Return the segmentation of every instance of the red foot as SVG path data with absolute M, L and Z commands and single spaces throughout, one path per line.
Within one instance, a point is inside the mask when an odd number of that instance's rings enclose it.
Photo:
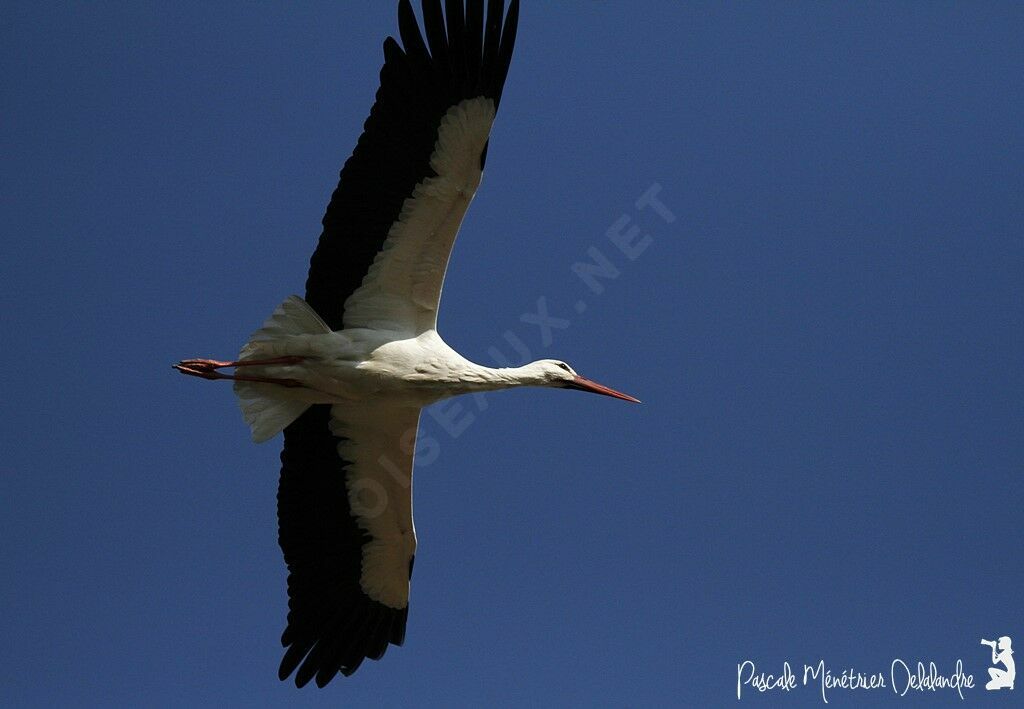
M 276 358 L 261 360 L 223 361 L 207 359 L 193 359 L 183 360 L 172 367 L 184 374 L 211 380 L 228 380 L 275 384 L 291 388 L 301 387 L 302 383 L 295 379 L 252 376 L 235 374 L 225 374 L 216 370 L 228 367 L 283 365 L 296 365 L 305 359 L 299 356 L 284 356 Z
M 258 360 L 253 359 L 232 361 L 221 361 L 209 359 L 190 359 L 182 360 L 176 367 L 180 365 L 192 368 L 205 369 L 216 369 L 229 367 L 283 365 L 293 365 L 301 363 L 306 358 L 299 356 L 283 356 L 281 357 Z

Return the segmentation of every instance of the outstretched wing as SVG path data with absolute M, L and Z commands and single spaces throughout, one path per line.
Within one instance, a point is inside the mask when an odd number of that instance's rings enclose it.
M 513 0 L 503 21 L 503 1 L 491 0 L 484 15 L 483 0 L 448 0 L 443 16 L 440 0 L 423 1 L 424 41 L 408 0 L 399 3 L 399 25 L 404 48 L 390 37 L 384 43 L 385 61 L 375 102 L 353 154 L 346 163 L 323 220 L 323 231 L 311 262 L 305 298 L 332 328 L 372 327 L 416 334 L 434 326 L 447 261 L 461 221 L 480 180 L 490 129 L 500 98 L 512 53 L 518 18 L 518 1 Z
M 380 659 L 390 642 L 400 646 L 404 639 L 411 572 L 416 543 L 411 504 L 413 453 L 420 409 L 367 405 L 359 406 L 312 406 L 289 430 L 282 455 L 282 469 L 279 491 L 279 539 L 289 571 L 289 622 L 281 641 L 287 648 L 278 673 L 283 681 L 297 668 L 296 684 L 301 687 L 314 677 L 321 688 L 339 672 L 351 675 L 365 658 Z
M 403 47 L 390 37 L 384 44 L 385 61 L 375 103 L 352 156 L 345 165 L 323 221 L 323 231 L 310 265 L 305 299 L 333 329 L 368 326 L 411 335 L 433 327 L 447 261 L 459 225 L 480 179 L 491 122 L 498 104 L 512 52 L 518 16 L 518 1 L 512 0 L 506 16 L 502 0 L 478 0 L 448 0 L 443 14 L 439 0 L 423 0 L 424 40 L 408 0 L 400 0 L 399 23 Z M 296 683 L 301 686 L 314 677 L 321 687 L 340 671 L 350 675 L 366 657 L 379 659 L 389 643 L 403 643 L 414 538 L 411 519 L 411 487 L 391 490 L 397 477 L 411 476 L 416 417 L 393 411 L 372 423 L 372 405 L 359 418 L 337 407 L 315 404 L 286 429 L 279 497 L 280 542 L 289 568 L 290 614 L 282 642 L 287 648 L 279 673 L 284 680 L 297 668 Z M 376 482 L 387 490 L 391 506 L 380 516 L 369 517 L 362 496 L 372 495 Z M 380 448 L 383 459 L 373 457 L 366 446 Z

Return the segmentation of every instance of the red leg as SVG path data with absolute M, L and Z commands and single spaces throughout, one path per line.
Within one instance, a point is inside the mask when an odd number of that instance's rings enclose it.
M 183 360 L 178 364 L 183 366 L 196 369 L 211 370 L 229 367 L 256 366 L 285 365 L 293 365 L 301 363 L 306 358 L 299 356 L 284 356 L 280 357 L 260 360 L 253 360 L 222 361 L 209 359 L 191 359 Z
M 217 371 L 211 366 L 194 366 L 187 364 L 187 360 L 172 367 L 184 374 L 211 380 L 228 380 L 275 384 L 291 388 L 303 386 L 298 380 L 289 378 L 280 378 L 225 374 Z

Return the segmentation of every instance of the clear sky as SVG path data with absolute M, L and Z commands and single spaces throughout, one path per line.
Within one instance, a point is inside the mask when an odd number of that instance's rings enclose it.
M 274 514 L 280 440 L 253 446 L 228 386 L 179 377 L 168 365 L 187 356 L 231 357 L 281 299 L 301 291 L 323 210 L 373 100 L 384 36 L 396 33 L 395 3 L 5 3 L 0 38 L 0 276 L 2 280 L 3 461 L 0 470 L 0 699 L 5 706 L 366 705 L 735 705 L 738 662 L 772 673 L 824 659 L 830 669 L 889 674 L 892 659 L 933 662 L 948 676 L 959 659 L 983 686 L 990 653 L 978 640 L 1011 635 L 1023 649 L 1024 215 L 1024 6 L 1016 3 L 524 2 L 519 40 L 488 155 L 487 173 L 457 243 L 444 292 L 441 331 L 450 344 L 480 363 L 557 356 L 586 375 L 644 399 L 642 406 L 572 392 L 524 389 L 438 405 L 423 420 L 437 454 L 417 467 L 415 503 L 419 542 L 406 645 L 321 691 L 276 681 L 287 598 Z M 954 690 L 912 694 L 916 706 L 1004 704 L 1013 698 L 975 687 L 962 703 Z M 785 693 L 744 690 L 741 705 L 820 706 L 814 686 Z M 893 692 L 834 690 L 830 706 L 903 705 Z M 604 275 L 581 277 L 578 264 L 603 259 Z

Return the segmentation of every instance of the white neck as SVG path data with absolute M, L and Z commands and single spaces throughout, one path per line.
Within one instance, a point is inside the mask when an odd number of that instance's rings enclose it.
M 416 381 L 425 388 L 436 390 L 444 397 L 467 393 L 489 391 L 526 386 L 562 386 L 557 379 L 559 373 L 553 374 L 550 361 L 539 360 L 519 367 L 493 368 L 474 363 L 462 356 L 441 340 L 435 331 L 429 331 L 415 341 L 415 374 L 406 374 L 407 381 Z
M 467 393 L 477 391 L 489 391 L 528 386 L 551 386 L 552 382 L 547 379 L 536 361 L 519 367 L 501 368 L 492 368 L 480 365 L 464 360 L 465 365 L 456 372 L 456 379 L 449 383 Z

